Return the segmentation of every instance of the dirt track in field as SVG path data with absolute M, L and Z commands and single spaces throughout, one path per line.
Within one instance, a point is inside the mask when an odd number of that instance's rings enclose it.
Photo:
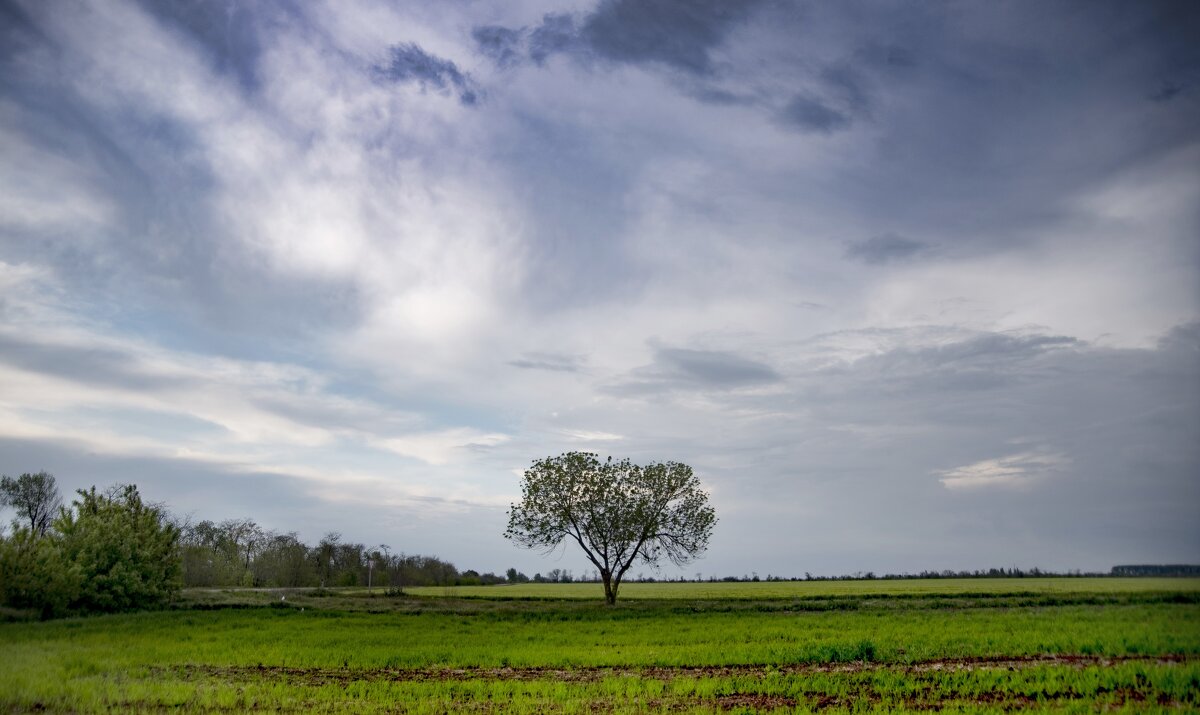
M 947 708 L 980 707 L 1009 712 L 1075 703 L 1097 710 L 1131 707 L 1137 710 L 1198 709 L 1195 694 L 1178 701 L 1138 680 L 1138 685 L 1080 691 L 1072 687 L 1028 693 L 1009 690 L 949 689 L 939 681 L 940 674 L 976 670 L 1019 670 L 1041 666 L 1104 667 L 1127 663 L 1170 664 L 1195 662 L 1195 657 L 1175 655 L 1106 657 L 1086 655 L 1039 655 L 1035 656 L 944 659 L 910 663 L 852 663 L 688 667 L 684 666 L 550 668 L 546 667 L 428 668 L 416 669 L 384 668 L 188 665 L 157 669 L 155 673 L 188 680 L 213 679 L 227 683 L 280 682 L 289 686 L 346 688 L 360 682 L 394 682 L 548 681 L 584 684 L 610 678 L 630 678 L 668 682 L 677 679 L 724 678 L 760 679 L 774 675 L 837 674 L 851 675 L 881 671 L 910 674 L 912 680 L 899 691 L 866 678 L 848 678 L 830 693 L 818 682 L 809 691 L 801 678 L 786 694 L 761 692 L 743 679 L 734 691 L 701 696 L 695 694 L 653 697 L 589 696 L 583 691 L 563 702 L 550 701 L 537 703 L 547 712 L 584 708 L 590 712 L 663 712 L 726 711 L 759 712 L 851 710 L 867 706 L 915 711 L 940 711 Z M 504 700 L 467 697 L 445 704 L 448 712 L 504 712 Z M 308 707 L 288 707 L 279 712 L 306 712 Z
M 591 682 L 614 677 L 630 677 L 668 681 L 676 678 L 761 677 L 775 674 L 832 673 L 855 673 L 885 669 L 911 673 L 989 669 L 1015 670 L 1039 666 L 1060 665 L 1077 667 L 1106 666 L 1128 662 L 1177 663 L 1188 662 L 1188 657 L 1176 655 L 1107 657 L 1084 655 L 1036 655 L 1017 657 L 942 659 L 912 663 L 849 662 L 845 663 L 713 666 L 579 667 L 566 668 L 532 667 L 429 668 L 415 669 L 389 668 L 349 668 L 296 667 L 272 665 L 235 666 L 187 665 L 161 669 L 185 677 L 209 677 L 227 680 L 283 680 L 296 685 L 346 684 L 363 681 L 417 682 L 424 681 L 499 680 L 514 681 L 551 680 L 562 682 Z

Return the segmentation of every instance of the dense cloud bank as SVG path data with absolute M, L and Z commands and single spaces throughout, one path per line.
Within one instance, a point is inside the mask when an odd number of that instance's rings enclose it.
M 309 541 L 334 528 L 490 569 L 583 568 L 572 553 L 549 565 L 502 543 L 504 512 L 529 461 L 571 449 L 692 464 L 721 516 L 703 572 L 891 572 L 993 565 L 1105 571 L 1114 563 L 1189 562 L 1200 545 L 1200 530 L 1186 507 L 1198 501 L 1200 410 L 1200 132 L 1200 15 L 1190 3 L 1066 3 L 1039 7 L 606 1 L 567 4 L 199 3 L 3 3 L 0 11 L 0 460 L 9 472 L 50 469 L 66 488 L 123 480 L 219 519 L 253 513 L 268 522 L 310 524 Z

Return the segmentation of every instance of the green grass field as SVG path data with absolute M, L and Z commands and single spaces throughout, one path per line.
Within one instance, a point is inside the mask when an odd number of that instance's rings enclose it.
M 609 608 L 598 602 L 595 585 L 538 585 L 481 589 L 485 593 L 393 597 L 357 590 L 331 592 L 197 591 L 176 611 L 0 625 L 0 711 L 108 712 L 117 711 L 452 712 L 762 712 L 1037 709 L 1062 712 L 1200 710 L 1200 589 L 1196 580 L 1065 579 L 1032 589 L 1022 580 L 711 584 L 630 584 L 630 600 Z
M 965 579 L 936 579 L 762 582 L 650 583 L 625 583 L 620 588 L 620 597 L 626 599 L 784 599 L 841 596 L 950 596 L 966 594 L 1042 594 L 1086 593 L 1101 594 L 1158 591 L 1200 591 L 1200 578 L 1025 578 Z M 488 598 L 593 599 L 603 594 L 601 585 L 593 583 L 547 584 L 528 583 L 510 585 L 467 587 L 425 587 L 408 589 L 413 595 L 467 598 Z

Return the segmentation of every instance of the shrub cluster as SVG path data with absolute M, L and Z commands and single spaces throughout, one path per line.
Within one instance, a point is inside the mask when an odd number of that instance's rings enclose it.
M 128 611 L 161 606 L 176 597 L 181 587 L 178 531 L 160 506 L 145 503 L 134 485 L 119 485 L 102 493 L 93 488 L 79 491 L 70 508 L 59 508 L 55 518 L 30 525 L 15 522 L 10 536 L 0 539 L 0 601 L 5 607 L 34 611 L 44 618 L 73 614 Z M 53 488 L 53 477 L 44 473 L 22 475 L 12 483 L 49 479 Z M 3 491 L 7 503 L 13 503 L 10 490 Z

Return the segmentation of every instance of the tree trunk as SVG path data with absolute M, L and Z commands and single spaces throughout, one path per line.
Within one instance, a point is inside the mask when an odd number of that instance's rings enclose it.
M 617 593 L 617 587 L 612 582 L 612 574 L 608 572 L 601 572 L 604 586 L 606 603 L 609 605 L 615 605 Z

